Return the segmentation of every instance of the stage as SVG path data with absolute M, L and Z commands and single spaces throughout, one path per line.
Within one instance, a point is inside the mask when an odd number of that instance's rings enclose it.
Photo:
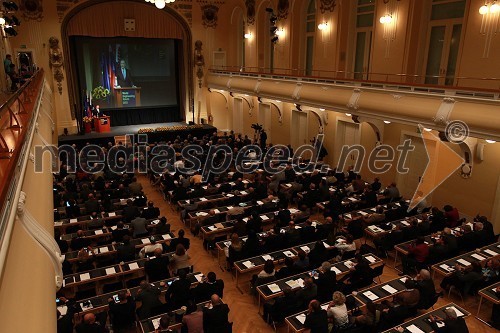
M 133 135 L 136 140 L 140 128 L 141 129 L 149 129 L 166 128 L 169 130 L 158 132 L 153 132 L 147 133 L 149 143 L 174 140 L 178 136 L 185 137 L 189 134 L 199 138 L 205 135 L 211 134 L 218 129 L 210 125 L 188 125 L 184 122 L 171 122 L 167 123 L 157 123 L 122 126 L 117 126 L 111 127 L 111 131 L 107 133 L 101 133 L 93 132 L 82 135 L 78 134 L 58 137 L 59 144 L 75 144 L 79 146 L 82 146 L 88 143 L 94 144 L 105 145 L 109 142 L 114 142 L 114 136 Z

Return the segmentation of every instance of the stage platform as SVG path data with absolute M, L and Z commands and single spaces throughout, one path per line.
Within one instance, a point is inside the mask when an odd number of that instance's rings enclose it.
M 218 129 L 210 125 L 188 125 L 184 122 L 172 122 L 168 123 L 162 123 L 146 124 L 123 126 L 119 126 L 111 127 L 111 132 L 105 133 L 101 133 L 93 132 L 82 135 L 78 134 L 58 137 L 59 144 L 76 144 L 81 147 L 87 143 L 96 144 L 106 144 L 109 142 L 114 142 L 114 136 L 133 135 L 136 139 L 140 129 L 150 128 L 153 129 L 164 127 L 170 128 L 182 126 L 184 128 L 158 132 L 147 133 L 149 143 L 173 140 L 179 135 L 185 137 L 190 134 L 199 138 L 200 137 L 207 134 L 211 134 Z

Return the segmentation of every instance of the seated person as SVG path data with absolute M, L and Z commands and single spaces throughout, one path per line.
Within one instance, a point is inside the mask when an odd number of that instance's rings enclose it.
M 127 235 L 126 234 L 123 238 L 123 242 L 118 244 L 116 247 L 117 249 L 117 262 L 126 262 L 135 260 L 135 256 L 136 252 L 135 247 L 134 245 L 130 243 L 131 238 Z
M 213 294 L 217 294 L 221 298 L 223 297 L 224 283 L 223 279 L 217 279 L 215 272 L 208 272 L 207 277 L 202 280 L 193 291 L 196 302 L 197 303 L 210 300 L 210 298 Z
M 304 324 L 305 327 L 309 329 L 311 333 L 328 333 L 328 319 L 327 312 L 321 308 L 321 304 L 316 300 L 310 301 Z
M 175 252 L 172 257 L 171 267 L 174 274 L 178 274 L 181 271 L 187 271 L 191 266 L 190 257 L 187 253 L 186 250 L 182 244 L 178 244 Z
M 468 333 L 469 331 L 467 325 L 463 317 L 458 317 L 454 309 L 450 308 L 446 308 L 444 311 L 446 315 L 445 319 L 435 316 L 430 316 L 429 318 L 432 329 L 437 333 Z M 445 324 L 442 328 L 438 326 L 437 322 L 441 322 Z
M 154 251 L 154 257 L 149 258 L 149 260 L 145 262 L 144 266 L 146 275 L 150 283 L 170 278 L 170 273 L 168 268 L 169 266 L 169 260 L 168 256 L 163 256 L 161 248 Z
M 146 219 L 148 220 L 151 219 L 155 219 L 159 217 L 160 213 L 160 211 L 158 207 L 154 207 L 154 203 L 152 201 L 148 201 L 148 206 L 143 209 L 142 214 L 141 216 Z
M 338 329 L 341 328 L 346 327 L 349 323 L 348 311 L 345 302 L 346 302 L 346 298 L 343 293 L 337 291 L 333 293 L 332 302 L 329 303 L 327 310 L 328 317 L 332 318 L 334 328 Z
M 412 268 L 414 268 L 418 265 L 422 265 L 426 262 L 429 255 L 429 246 L 425 242 L 424 237 L 418 237 L 414 243 L 408 248 L 408 255 L 402 258 L 403 266 L 403 273 L 399 274 L 402 275 L 409 274 Z
M 331 263 L 327 261 L 324 261 L 318 271 L 316 283 L 318 287 L 318 299 L 322 302 L 329 300 L 331 295 L 336 291 L 337 286 L 337 282 L 336 275 L 335 271 L 331 270 Z
M 317 286 L 314 282 L 312 277 L 306 277 L 304 280 L 304 286 L 303 288 L 298 290 L 297 295 L 299 301 L 303 308 L 307 307 L 307 306 L 311 300 L 315 299 L 317 296 Z
M 417 308 L 426 310 L 434 305 L 435 298 L 436 296 L 436 292 L 434 282 L 429 271 L 423 268 L 416 277 L 415 280 L 416 284 L 415 288 L 419 290 L 420 294 L 420 301 Z
M 108 306 L 109 308 L 108 313 L 110 314 L 111 320 L 113 327 L 114 332 L 129 332 L 130 330 L 135 328 L 135 318 L 136 304 L 129 291 L 122 291 L 118 293 L 119 302 L 118 303 L 113 300 L 113 298 L 108 298 Z
M 296 294 L 290 287 L 285 287 L 283 290 L 283 296 L 276 298 L 274 302 L 268 302 L 264 304 L 264 319 L 270 323 L 273 320 L 278 322 L 282 320 L 287 316 L 300 311 L 300 305 Z
M 474 284 L 478 283 L 483 280 L 481 263 L 477 262 L 473 262 L 470 266 L 466 267 L 456 264 L 455 267 L 455 271 L 452 275 L 444 277 L 440 285 L 443 290 L 448 290 L 452 286 L 453 286 L 464 292 L 464 297 L 468 294 Z
M 300 249 L 298 251 L 298 258 L 295 262 L 293 266 L 296 272 L 302 272 L 308 269 L 309 269 L 310 265 L 309 258 L 304 250 Z
M 157 237 L 153 236 L 152 235 L 149 239 L 150 243 L 142 248 L 139 253 L 139 258 L 144 258 L 151 255 L 158 249 L 162 250 L 163 252 L 163 246 L 161 243 L 157 243 Z

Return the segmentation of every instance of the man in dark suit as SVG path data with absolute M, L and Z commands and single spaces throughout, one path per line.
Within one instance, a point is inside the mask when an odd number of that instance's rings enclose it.
M 160 213 L 160 211 L 158 207 L 154 207 L 154 203 L 151 201 L 149 201 L 147 207 L 143 209 L 142 216 L 144 218 L 148 220 L 151 219 L 155 219 L 159 217 Z
M 191 284 L 189 280 L 187 280 L 187 275 L 186 270 L 179 270 L 179 279 L 173 282 L 167 290 L 165 296 L 167 302 L 172 310 L 177 309 L 188 304 L 188 302 L 191 298 L 191 292 L 190 290 Z
M 117 246 L 117 262 L 126 262 L 131 261 L 135 259 L 135 247 L 134 245 L 130 243 L 130 237 L 129 235 L 125 235 L 122 239 L 123 243 Z
M 318 297 L 321 302 L 325 302 L 331 299 L 332 296 L 337 287 L 337 282 L 336 275 L 335 271 L 331 271 L 331 263 L 325 260 L 322 264 L 319 270 L 318 278 L 316 282 L 318 289 Z
M 117 87 L 135 87 L 132 77 L 130 73 L 129 69 L 126 68 L 126 64 L 125 60 L 122 59 L 120 62 L 120 67 L 115 71 L 115 75 L 117 79 Z
M 157 248 L 154 252 L 154 257 L 149 259 L 145 264 L 145 272 L 148 277 L 149 282 L 153 282 L 161 280 L 170 278 L 170 274 L 168 268 L 169 264 L 169 260 L 167 256 L 162 256 L 162 250 Z
M 162 305 L 162 304 L 159 298 L 160 294 L 160 290 L 151 286 L 152 285 L 145 281 L 141 281 L 139 290 L 135 298 L 137 302 L 141 302 L 141 307 L 137 309 L 137 314 L 140 320 L 148 318 L 152 316 L 154 310 Z
M 304 324 L 305 327 L 309 329 L 311 333 L 328 333 L 328 318 L 326 310 L 322 309 L 320 303 L 316 300 L 312 300 L 309 304 L 309 306 Z
M 83 230 L 78 230 L 77 233 L 77 237 L 76 237 L 71 240 L 70 247 L 73 251 L 78 251 L 90 245 L 90 243 L 89 239 L 85 238 Z
M 170 251 L 175 251 L 177 247 L 178 244 L 182 244 L 186 250 L 188 250 L 190 246 L 190 241 L 189 239 L 184 237 L 185 233 L 186 232 L 182 229 L 181 228 L 178 232 L 178 237 L 171 240 L 169 248 Z
M 131 332 L 135 327 L 135 316 L 136 304 L 129 291 L 120 291 L 118 295 L 119 302 L 117 303 L 111 298 L 108 299 L 109 313 L 112 319 L 112 323 L 114 332 L 122 333 L 123 332 Z
M 458 317 L 454 309 L 450 308 L 446 308 L 444 311 L 446 315 L 446 319 L 443 319 L 436 316 L 430 316 L 429 318 L 431 327 L 433 328 L 434 332 L 439 333 L 469 333 L 469 331 L 465 321 L 462 317 Z M 437 324 L 437 322 L 443 322 L 445 326 L 439 327 Z
M 228 321 L 228 317 L 229 309 L 228 305 L 223 303 L 218 295 L 215 294 L 211 296 L 211 301 L 208 307 L 203 307 L 203 327 L 205 333 L 230 333 L 230 325 Z
M 116 229 L 112 231 L 112 235 L 113 241 L 118 242 L 122 242 L 124 236 L 130 234 L 129 229 L 125 229 L 124 227 L 124 223 L 120 221 L 120 222 L 117 223 L 117 225 Z
M 211 296 L 215 294 L 221 298 L 223 297 L 224 281 L 221 279 L 217 279 L 215 272 L 208 272 L 206 280 L 198 284 L 194 291 L 196 302 L 197 303 L 210 300 Z
M 86 214 L 92 214 L 93 212 L 97 212 L 96 213 L 100 211 L 100 206 L 98 201 L 97 201 L 92 193 L 91 193 L 89 194 L 88 195 L 88 199 L 85 203 L 85 210 Z
M 420 300 L 417 306 L 418 309 L 424 309 L 426 310 L 432 306 L 433 306 L 436 299 L 436 292 L 434 283 L 428 270 L 422 269 L 419 273 L 416 278 L 416 288 L 420 293 Z
M 123 209 L 122 213 L 123 219 L 124 217 L 125 222 L 130 222 L 135 218 L 139 216 L 140 216 L 140 212 L 138 208 L 131 199 L 128 199 L 127 202 L 127 206 Z

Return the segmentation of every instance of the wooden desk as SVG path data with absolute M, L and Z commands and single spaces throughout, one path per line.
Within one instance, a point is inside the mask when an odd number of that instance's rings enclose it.
M 115 87 L 113 88 L 115 99 L 116 107 L 137 107 L 141 106 L 141 87 Z M 130 93 L 133 93 L 135 101 L 132 103 L 129 101 L 130 97 L 129 98 Z
M 426 333 L 430 333 L 434 332 L 428 320 L 429 316 L 437 316 L 442 318 L 446 318 L 444 311 L 446 308 L 453 307 L 461 312 L 462 316 L 459 317 L 467 317 L 471 314 L 464 309 L 453 303 L 449 303 L 449 304 L 432 311 L 426 313 L 411 320 L 407 321 L 400 325 L 391 329 L 385 331 L 382 333 L 400 333 L 396 328 L 401 327 L 405 329 L 410 326 L 414 325 L 421 330 Z
M 477 312 L 476 317 L 482 321 L 483 320 L 479 318 L 479 315 L 483 299 L 483 298 L 493 303 L 494 304 L 500 304 L 500 299 L 495 292 L 496 288 L 500 287 L 500 282 L 496 283 L 491 285 L 480 290 L 478 293 L 480 295 L 480 299 Z

